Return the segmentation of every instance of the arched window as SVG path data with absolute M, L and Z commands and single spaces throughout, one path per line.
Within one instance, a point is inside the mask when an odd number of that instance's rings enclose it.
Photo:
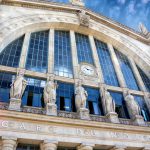
M 110 55 L 107 45 L 107 44 L 95 39 L 95 42 L 98 54 L 99 59 L 103 74 L 104 79 L 106 84 L 114 86 L 119 86 L 118 80 L 116 75 L 112 61 Z
M 79 63 L 85 62 L 90 64 L 94 64 L 93 57 L 92 58 L 92 53 L 89 40 L 88 36 L 82 34 L 76 33 L 75 32 L 76 41 L 77 49 L 78 59 Z
M 55 43 L 54 60 L 54 66 L 55 74 L 61 76 L 72 78 L 73 77 L 73 73 L 72 60 L 71 49 L 70 36 L 68 31 L 55 31 Z
M 123 54 L 117 50 L 115 48 L 115 52 L 119 61 L 119 62 L 121 69 L 122 72 L 126 83 L 128 88 L 135 90 L 139 90 L 139 88 L 136 80 L 131 67 L 127 57 Z
M 24 36 L 23 36 L 19 38 L 10 43 L 0 54 L 0 65 L 8 66 L 13 67 L 17 67 L 19 66 L 19 62 L 22 49 L 23 42 L 24 38 Z
M 29 48 L 28 47 L 28 52 L 26 64 L 26 69 L 34 71 L 42 72 L 46 73 L 47 71 L 48 55 L 48 36 L 49 32 L 47 31 L 39 31 L 41 32 L 36 32 L 31 34 Z
M 150 91 L 150 80 L 142 70 L 137 66 L 138 69 L 143 81 L 146 88 L 149 93 Z

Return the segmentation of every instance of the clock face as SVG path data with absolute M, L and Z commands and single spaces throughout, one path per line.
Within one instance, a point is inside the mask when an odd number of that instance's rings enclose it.
M 82 65 L 81 68 L 82 72 L 85 74 L 90 75 L 94 75 L 94 68 L 90 66 L 86 65 Z

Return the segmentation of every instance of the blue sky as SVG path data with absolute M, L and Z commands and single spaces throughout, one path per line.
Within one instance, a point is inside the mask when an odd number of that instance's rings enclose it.
M 150 0 L 84 0 L 85 2 L 86 7 L 93 10 L 94 11 L 102 14 L 103 15 L 113 19 L 114 20 L 132 28 L 136 30 L 138 30 L 138 26 L 139 22 L 143 22 L 145 25 L 149 30 L 150 32 Z M 52 1 L 69 3 L 69 0 L 52 0 Z

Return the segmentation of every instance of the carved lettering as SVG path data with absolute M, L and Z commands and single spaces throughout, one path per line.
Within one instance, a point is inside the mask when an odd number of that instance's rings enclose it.
M 21 123 L 19 127 L 20 129 L 25 130 L 26 129 L 24 123 Z
M 2 121 L 1 125 L 3 125 L 1 126 L 7 128 L 8 126 L 8 121 Z

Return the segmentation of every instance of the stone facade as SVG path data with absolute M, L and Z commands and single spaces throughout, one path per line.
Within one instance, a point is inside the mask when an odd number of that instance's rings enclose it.
M 46 80 L 49 76 L 53 76 L 54 60 L 54 29 L 68 30 L 70 32 L 74 79 L 70 79 L 63 77 L 55 76 L 55 80 L 76 84 L 82 76 L 84 85 L 99 88 L 101 91 L 105 89 L 124 93 L 125 98 L 127 91 L 132 94 L 144 96 L 147 106 L 150 110 L 149 95 L 137 70 L 136 63 L 140 66 L 148 77 L 150 76 L 150 41 L 144 36 L 113 21 L 103 17 L 82 7 L 75 5 L 67 5 L 47 2 L 33 1 L 2 0 L 0 3 L 0 52 L 11 42 L 22 35 L 25 35 L 19 66 L 17 69 L 12 67 L 0 66 L 0 71 L 5 71 L 15 73 L 23 69 L 24 71 L 24 75 L 28 76 L 41 78 Z M 0 149 L 5 150 L 15 150 L 18 143 L 27 143 L 40 145 L 41 150 L 55 150 L 59 147 L 71 147 L 80 150 L 105 149 L 125 150 L 126 149 L 144 149 L 148 150 L 150 147 L 150 123 L 144 121 L 140 114 L 135 116 L 131 119 L 120 119 L 114 111 L 108 113 L 103 117 L 89 115 L 89 110 L 82 108 L 76 113 L 57 112 L 57 106 L 54 104 L 47 103 L 46 110 L 41 108 L 37 109 L 29 107 L 21 107 L 21 103 L 15 112 L 13 108 L 9 110 L 11 102 L 9 105 L 0 103 Z M 33 72 L 35 71 L 24 70 L 26 59 L 30 36 L 31 32 L 40 31 L 45 29 L 49 30 L 49 39 L 50 37 L 48 66 L 50 66 L 47 73 Z M 101 68 L 99 64 L 98 55 L 95 51 L 96 47 L 94 41 L 94 37 L 107 43 L 114 67 L 119 81 L 120 87 L 114 87 L 105 84 Z M 77 57 L 77 48 L 75 42 L 75 32 L 77 32 L 89 35 L 89 39 L 94 59 L 96 73 L 92 76 L 87 76 L 81 73 L 81 66 L 78 62 Z M 141 91 L 129 90 L 126 85 L 120 68 L 114 52 L 113 45 L 129 57 L 130 63 Z

